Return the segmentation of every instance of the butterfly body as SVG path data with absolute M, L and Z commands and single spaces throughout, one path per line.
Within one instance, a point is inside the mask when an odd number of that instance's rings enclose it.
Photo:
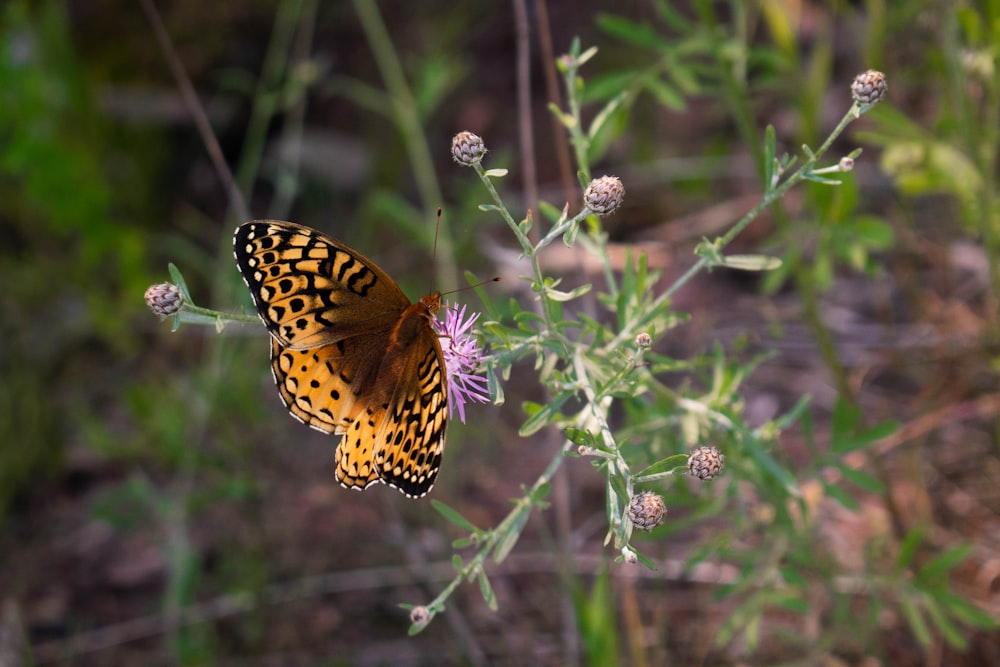
M 413 303 L 378 265 L 352 248 L 313 229 L 288 222 L 266 220 L 247 222 L 236 229 L 233 252 L 260 316 L 271 335 L 271 366 L 280 397 L 294 417 L 320 431 L 343 435 L 336 452 L 336 477 L 345 487 L 361 490 L 380 480 L 409 496 L 420 497 L 430 490 L 439 469 L 445 441 L 448 414 L 446 367 L 437 332 L 433 325 L 442 300 L 439 293 L 430 294 Z

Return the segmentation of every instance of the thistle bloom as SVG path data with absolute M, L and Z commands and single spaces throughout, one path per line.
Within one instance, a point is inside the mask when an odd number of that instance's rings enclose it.
M 475 337 L 471 332 L 472 327 L 480 313 L 473 314 L 466 319 L 466 309 L 464 305 L 459 308 L 445 305 L 444 321 L 434 320 L 445 360 L 448 379 L 448 402 L 457 412 L 461 421 L 465 422 L 464 406 L 466 402 L 477 402 L 484 403 L 489 401 L 489 395 L 486 389 L 486 378 L 476 373 L 482 359 L 482 352 Z

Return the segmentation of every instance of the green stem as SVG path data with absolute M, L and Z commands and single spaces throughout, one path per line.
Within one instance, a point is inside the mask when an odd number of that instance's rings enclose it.
M 506 538 L 508 532 L 523 524 L 520 520 L 524 512 L 530 512 L 534 504 L 531 500 L 543 486 L 549 484 L 564 460 L 564 451 L 561 447 L 541 475 L 537 479 L 529 491 L 516 502 L 514 507 L 494 529 L 488 532 L 486 538 L 473 558 L 466 562 L 453 579 L 427 607 L 433 615 L 444 610 L 444 603 L 455 589 L 465 580 L 480 570 L 491 551 Z

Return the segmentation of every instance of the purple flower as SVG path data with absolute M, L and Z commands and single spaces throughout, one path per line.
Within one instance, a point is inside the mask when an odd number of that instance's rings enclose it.
M 478 312 L 465 319 L 466 309 L 464 305 L 459 308 L 445 304 L 444 309 L 445 313 L 444 321 L 434 320 L 445 360 L 448 383 L 449 404 L 454 407 L 463 423 L 465 422 L 464 404 L 472 401 L 484 403 L 489 401 L 486 378 L 476 373 L 483 356 L 476 337 L 471 333 L 472 326 L 479 317 Z

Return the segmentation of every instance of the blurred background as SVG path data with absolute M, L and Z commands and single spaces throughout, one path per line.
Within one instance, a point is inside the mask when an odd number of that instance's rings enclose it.
M 1000 13 L 999 3 L 865 2 L 421 2 L 9 0 L 0 6 L 0 377 L 0 665 L 881 664 L 1000 665 L 997 631 L 968 608 L 994 619 L 1000 606 L 997 277 Z M 281 406 L 270 375 L 265 330 L 260 326 L 170 328 L 146 309 L 142 292 L 178 265 L 199 305 L 231 311 L 252 307 L 231 255 L 231 232 L 245 216 L 295 220 L 342 239 L 378 261 L 413 299 L 431 289 L 466 284 L 461 271 L 505 277 L 492 293 L 530 303 L 510 237 L 497 216 L 476 208 L 489 198 L 473 173 L 450 160 L 450 137 L 464 129 L 481 135 L 490 149 L 486 166 L 511 170 L 498 186 L 511 210 L 581 204 L 572 156 L 547 107 L 566 99 L 554 62 L 576 37 L 599 52 L 585 67 L 585 117 L 619 94 L 623 102 L 591 151 L 595 174 L 616 174 L 626 186 L 625 207 L 604 221 L 618 269 L 629 247 L 645 251 L 666 285 L 695 261 L 695 244 L 721 234 L 759 200 L 763 127 L 774 125 L 781 152 L 819 145 L 850 106 L 850 80 L 870 67 L 888 74 L 889 97 L 838 140 L 828 162 L 864 147 L 844 185 L 800 187 L 738 238 L 733 250 L 782 256 L 783 269 L 767 275 L 722 271 L 698 275 L 674 300 L 689 319 L 656 345 L 678 359 L 701 359 L 719 345 L 749 369 L 739 390 L 749 423 L 762 423 L 810 394 L 810 429 L 789 428 L 775 454 L 797 475 L 813 515 L 780 560 L 762 566 L 778 534 L 765 492 L 729 476 L 694 494 L 685 482 L 665 492 L 674 520 L 641 540 L 659 569 L 614 564 L 606 535 L 603 478 L 582 458 L 563 466 L 549 512 L 535 514 L 510 559 L 489 569 L 500 610 L 490 611 L 474 583 L 463 586 L 423 634 L 407 638 L 408 613 L 397 605 L 430 601 L 453 576 L 451 541 L 463 536 L 430 507 L 382 486 L 351 494 L 332 479 L 334 440 L 296 423 Z M 562 445 L 558 431 L 520 439 L 521 402 L 543 397 L 529 363 L 513 369 L 504 406 L 471 406 L 467 424 L 453 423 L 435 497 L 483 527 L 494 525 Z M 838 397 L 858 406 L 868 426 L 896 419 L 900 428 L 836 470 L 816 470 L 807 441 L 828 433 Z M 574 283 L 601 282 L 600 268 L 555 243 L 545 269 Z M 881 480 L 877 489 L 854 484 L 836 503 L 817 490 L 819 476 L 860 469 Z M 203 112 L 247 207 L 234 206 L 196 119 Z M 437 259 L 432 260 L 435 212 L 445 208 Z M 810 581 L 770 578 L 807 563 Z M 776 592 L 790 586 L 803 593 L 793 606 Z

